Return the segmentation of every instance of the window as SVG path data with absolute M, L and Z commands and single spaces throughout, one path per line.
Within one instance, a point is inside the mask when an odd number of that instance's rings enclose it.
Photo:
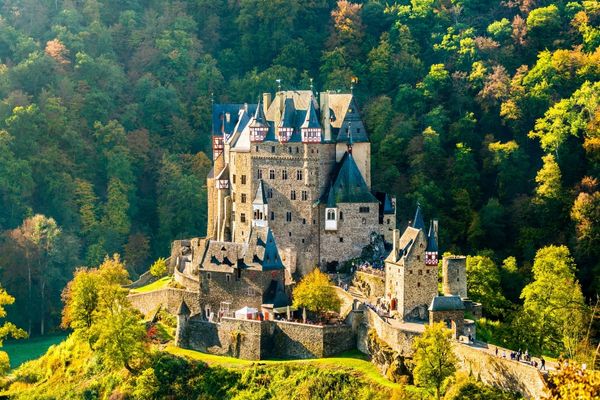
M 283 180 L 287 180 L 288 178 L 288 172 L 287 170 L 283 170 L 282 173 L 282 178 Z
M 275 146 L 272 146 L 271 148 L 271 152 L 274 153 L 275 153 Z
M 235 185 L 236 181 L 236 176 L 234 173 L 233 178 L 233 182 Z
M 270 170 L 269 173 L 269 179 L 274 180 L 275 178 L 275 172 L 274 170 Z
M 339 219 L 342 220 L 343 220 L 343 213 L 341 210 L 339 214 Z
M 246 175 L 242 175 L 241 178 L 241 184 L 244 185 L 246 184 Z
M 314 154 L 314 149 L 311 149 L 311 154 Z
M 292 154 L 292 149 L 290 146 L 288 149 L 289 154 Z
M 390 224 L 390 220 L 388 217 L 387 222 L 388 226 Z
M 430 270 L 428 269 L 427 268 L 426 273 L 429 274 Z
M 342 236 L 341 238 L 340 236 L 339 241 L 341 243 L 344 241 Z
M 240 221 L 241 223 L 245 223 L 246 221 L 246 217 L 245 213 L 241 213 L 240 216 Z M 242 234 L 243 236 L 243 233 Z
M 299 147 L 297 147 L 295 148 L 297 155 L 299 152 Z
M 307 219 L 303 218 L 302 222 L 305 226 L 306 222 L 306 220 Z
M 288 232 L 288 236 L 291 237 L 292 235 L 292 233 L 290 232 Z
M 422 275 L 423 270 L 422 272 L 422 270 L 418 270 L 418 275 Z
M 270 213 L 270 219 L 273 220 L 275 219 L 275 214 L 272 210 Z
M 301 170 L 297 170 L 297 180 L 302 180 L 303 178 L 303 171 Z
M 206 275 L 207 279 L 207 280 L 211 280 L 211 273 L 209 272 L 208 271 Z
M 291 222 L 292 220 L 292 213 L 288 211 L 287 213 L 286 211 L 286 220 L 287 222 Z
M 254 289 L 252 287 L 248 287 L 248 288 L 247 292 L 248 296 L 254 296 Z
M 417 287 L 420 287 L 421 285 L 421 283 L 419 282 L 417 282 Z
M 290 195 L 290 199 L 292 200 L 296 200 L 296 192 L 295 190 L 291 190 Z
M 257 179 L 262 179 L 263 177 L 262 171 L 263 170 L 259 169 L 257 171 Z
M 267 191 L 267 196 L 268 198 L 272 198 L 273 196 L 273 191 L 270 187 Z
M 303 237 L 302 242 L 303 243 L 305 243 L 305 239 Z
M 329 209 L 327 212 L 327 220 L 335 220 L 335 211 L 333 209 Z
M 308 199 L 308 192 L 306 191 L 302 191 L 302 199 L 303 201 L 307 201 Z
M 226 282 L 228 282 L 229 284 L 230 280 L 230 275 L 228 274 L 226 274 Z
M 362 207 L 359 207 L 359 213 L 369 213 L 369 207 L 364 206 L 360 206 Z
M 259 146 L 255 146 L 255 151 L 258 152 L 259 150 Z
M 242 193 L 241 196 L 241 203 L 246 203 L 246 201 L 247 195 L 244 193 Z

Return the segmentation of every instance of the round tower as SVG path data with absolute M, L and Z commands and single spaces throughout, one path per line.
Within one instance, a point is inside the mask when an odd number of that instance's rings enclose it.
M 467 288 L 466 265 L 466 256 L 445 256 L 443 259 L 442 271 L 443 277 L 442 276 L 443 291 L 444 295 L 456 295 L 462 298 L 467 298 Z

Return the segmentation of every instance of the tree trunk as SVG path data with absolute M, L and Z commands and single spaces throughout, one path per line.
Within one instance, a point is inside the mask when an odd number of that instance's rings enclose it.
M 41 293 L 40 314 L 40 332 L 42 336 L 45 334 L 45 290 L 46 284 L 45 280 L 41 282 Z
M 28 276 L 28 299 L 29 309 L 30 311 L 31 310 L 32 304 L 32 276 L 31 265 L 29 264 L 29 260 L 27 260 Z M 28 336 L 31 336 L 32 330 L 32 316 L 31 311 L 28 312 Z

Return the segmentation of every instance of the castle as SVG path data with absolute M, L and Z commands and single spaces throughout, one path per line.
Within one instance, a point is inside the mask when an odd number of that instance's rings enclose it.
M 311 90 L 297 91 L 279 91 L 274 96 L 267 92 L 258 104 L 214 104 L 212 117 L 213 131 L 213 167 L 207 179 L 208 197 L 208 214 L 207 237 L 216 241 L 242 243 L 248 239 L 254 227 L 268 227 L 276 238 L 282 262 L 290 274 L 304 275 L 317 265 L 324 269 L 360 255 L 372 232 L 382 235 L 389 243 L 396 225 L 395 198 L 386 193 L 371 193 L 371 151 L 370 144 L 353 95 L 325 92 L 321 94 L 318 102 Z

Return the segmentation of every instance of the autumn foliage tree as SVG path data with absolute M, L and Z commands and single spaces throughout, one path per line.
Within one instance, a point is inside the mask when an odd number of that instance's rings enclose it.
M 301 308 L 305 308 L 310 311 L 314 312 L 321 316 L 327 311 L 334 311 L 338 312 L 340 310 L 341 302 L 331 281 L 328 276 L 316 268 L 303 278 L 293 290 L 293 306 Z

